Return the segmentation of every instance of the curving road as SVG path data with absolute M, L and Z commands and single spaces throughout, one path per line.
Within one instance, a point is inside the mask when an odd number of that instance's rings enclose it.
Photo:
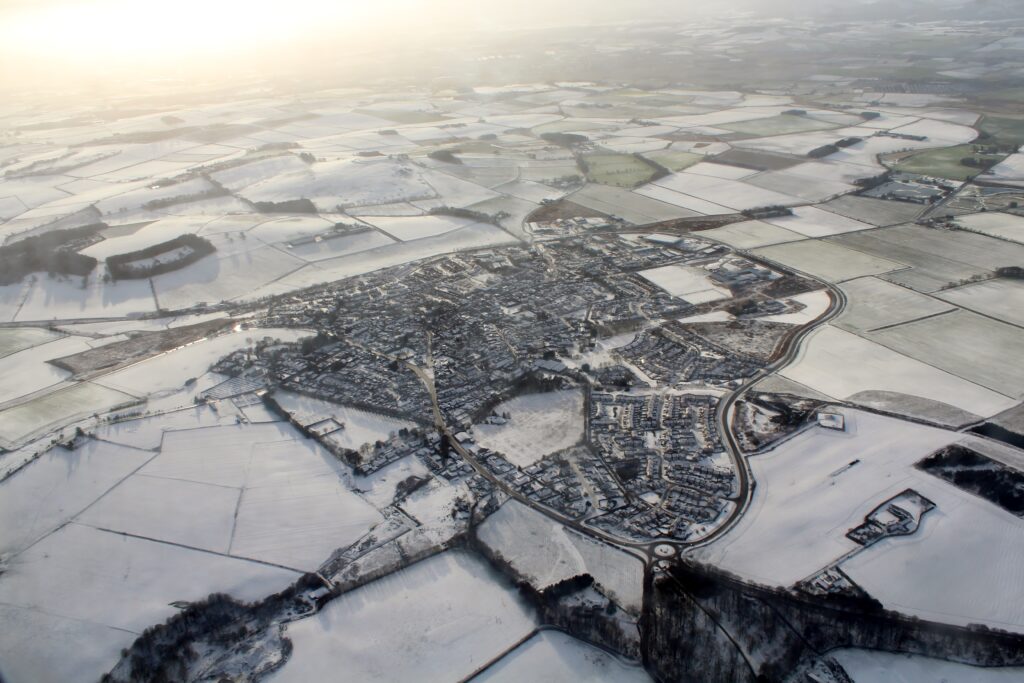
M 745 381 L 742 385 L 719 401 L 716 416 L 717 426 L 722 443 L 733 462 L 739 483 L 739 489 L 731 501 L 735 504 L 727 520 L 706 536 L 696 541 L 630 541 L 588 526 L 557 511 L 540 504 L 514 490 L 482 464 L 454 438 L 454 433 L 445 422 L 436 397 L 436 388 L 432 377 L 420 367 L 410 363 L 405 363 L 422 381 L 430 396 L 437 428 L 447 437 L 451 445 L 475 470 L 495 487 L 510 497 L 565 526 L 618 547 L 641 551 L 645 554 L 649 563 L 661 558 L 654 552 L 657 546 L 672 546 L 677 554 L 709 543 L 731 530 L 749 507 L 755 485 L 745 456 L 738 444 L 732 427 L 734 406 L 756 383 L 791 363 L 798 355 L 802 342 L 810 333 L 842 312 L 847 302 L 845 294 L 833 284 L 820 282 L 830 293 L 830 305 L 826 312 L 813 321 L 797 328 L 784 339 L 779 356 L 776 360 Z M 788 272 L 794 272 L 789 268 L 773 263 L 772 267 Z M 745 253 L 746 257 L 756 261 L 765 261 Z M 816 278 L 800 273 L 804 277 L 818 281 Z

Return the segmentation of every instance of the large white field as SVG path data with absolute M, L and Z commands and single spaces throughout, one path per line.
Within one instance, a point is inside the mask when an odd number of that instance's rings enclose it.
M 463 679 L 516 644 L 534 629 L 533 617 L 511 587 L 480 560 L 458 551 L 447 551 L 335 599 L 318 615 L 288 625 L 287 633 L 295 648 L 287 663 L 267 679 L 276 683 L 330 680 L 340 671 L 353 681 L 398 681 L 413 680 L 443 683 Z
M 805 239 L 804 235 L 761 221 L 745 221 L 701 232 L 701 237 L 711 239 L 722 242 L 737 249 L 747 249 Z
M 65 618 L 18 606 L 0 604 L 0 621 L 6 626 L 0 642 L 0 675 L 9 683 L 64 683 L 75 680 L 96 681 L 111 669 L 120 656 L 121 649 L 131 644 L 137 636 L 134 632 L 85 621 Z M 59 649 L 52 648 L 53 643 L 61 643 Z
M 374 218 L 367 221 L 394 238 L 401 241 L 409 241 L 444 234 L 471 224 L 472 220 L 448 216 L 420 216 L 418 217 L 386 217 Z
M 340 208 L 434 198 L 437 194 L 433 187 L 409 166 L 387 160 L 375 161 L 356 161 L 348 160 L 319 163 L 258 181 L 240 190 L 239 194 L 249 201 L 258 202 L 264 201 L 279 202 L 303 198 L 312 200 L 320 211 L 333 211 Z
M 581 681 L 597 683 L 638 683 L 651 681 L 650 677 L 641 666 L 626 664 L 603 651 L 558 631 L 542 631 L 511 652 L 480 675 L 472 679 L 475 683 L 519 683 L 525 681 L 543 681 L 547 683 L 575 683 Z
M 0 358 L 42 344 L 52 341 L 60 337 L 59 333 L 47 329 L 35 327 L 18 327 L 14 328 L 0 328 Z
M 230 550 L 232 555 L 252 558 L 280 565 L 311 571 L 320 566 L 335 549 L 351 545 L 383 518 L 379 512 L 351 491 L 339 477 L 336 471 L 302 442 L 258 444 L 251 449 L 253 462 L 275 470 L 260 477 L 250 476 L 238 507 Z M 310 466 L 294 463 L 302 459 L 310 460 Z M 317 466 L 323 471 L 316 475 L 308 470 Z
M 19 606 L 70 619 L 76 619 L 139 633 L 148 626 L 162 621 L 176 611 L 170 602 L 201 600 L 214 591 L 227 592 L 246 601 L 257 600 L 284 588 L 299 576 L 294 572 L 266 565 L 100 530 L 72 522 L 63 527 L 11 560 L 0 581 L 0 603 Z
M 858 546 L 844 534 L 863 521 L 863 517 L 886 499 L 917 483 L 919 477 L 931 477 L 912 468 L 916 461 L 958 438 L 956 433 L 850 409 L 841 409 L 848 427 L 844 433 L 816 426 L 797 435 L 769 452 L 748 459 L 757 485 L 750 508 L 728 534 L 697 552 L 700 558 L 745 577 L 772 585 L 788 586 L 809 576 Z M 842 470 L 857 459 L 860 463 Z
M 104 386 L 138 396 L 182 388 L 185 380 L 205 374 L 210 366 L 233 351 L 254 345 L 257 341 L 267 337 L 287 342 L 296 341 L 311 334 L 303 330 L 279 328 L 255 328 L 221 335 L 196 342 L 135 364 L 127 368 L 105 375 L 97 382 Z
M 944 290 L 934 296 L 963 308 L 1019 326 L 1024 326 L 1024 284 L 1021 280 L 1000 278 L 966 285 L 952 289 Z
M 731 297 L 730 290 L 714 283 L 708 271 L 700 267 L 677 265 L 671 265 L 640 271 L 639 275 L 667 292 L 692 304 L 696 304 L 725 299 Z
M 0 445 L 19 442 L 41 432 L 48 427 L 55 426 L 94 414 L 101 414 L 115 407 L 136 402 L 135 398 L 127 394 L 89 382 L 81 382 L 47 393 L 31 400 L 0 411 Z
M 888 349 L 880 345 L 826 324 L 813 332 L 804 342 L 797 360 L 778 374 L 834 398 L 856 402 L 860 392 L 883 391 L 923 398 L 950 405 L 977 416 L 989 417 L 1011 407 L 1015 400 Z
M 168 310 L 186 309 L 201 303 L 215 303 L 249 297 L 253 291 L 300 269 L 307 262 L 285 251 L 269 246 L 258 246 L 259 242 L 254 241 L 254 248 L 229 254 L 219 252 L 206 257 L 179 270 L 152 277 L 152 287 L 161 308 Z
M 251 299 L 271 293 L 276 294 L 366 273 L 443 254 L 464 250 L 483 248 L 517 242 L 510 234 L 495 226 L 484 224 L 474 224 L 440 235 L 422 238 L 409 243 L 391 244 L 354 254 L 328 259 L 312 264 L 284 277 L 265 288 L 256 290 L 244 298 Z
M 499 415 L 509 412 L 510 418 L 505 425 L 478 424 L 473 427 L 474 438 L 480 445 L 502 454 L 512 463 L 525 467 L 550 454 L 577 444 L 584 437 L 583 393 L 576 389 L 543 393 L 521 395 L 500 404 L 493 410 Z
M 863 277 L 844 282 L 841 287 L 847 297 L 847 305 L 835 321 L 835 325 L 849 331 L 858 333 L 950 311 L 953 307 L 934 298 L 875 277 Z
M 228 552 L 234 525 L 234 517 L 240 494 L 239 490 L 209 484 L 139 475 L 127 478 L 99 499 L 77 518 L 77 522 L 100 528 L 221 553 Z
M 890 653 L 881 651 L 852 649 L 840 649 L 828 652 L 828 656 L 836 660 L 855 683 L 953 683 L 959 681 L 975 683 L 1011 683 L 1024 679 L 1024 667 L 976 667 L 954 662 L 914 655 Z
M 320 240 L 294 246 L 289 245 L 285 247 L 289 254 L 310 262 L 314 262 L 351 254 L 355 254 L 372 249 L 391 244 L 395 241 L 377 230 L 372 230 L 351 235 L 335 236 Z
M 0 517 L 7 522 L 0 527 L 0 555 L 18 552 L 71 519 L 152 458 L 153 453 L 106 443 L 91 441 L 72 451 L 57 447 L 46 452 L 33 462 L 0 484 Z
M 838 282 L 862 276 L 883 273 L 908 267 L 906 265 L 895 261 L 871 255 L 828 242 L 816 240 L 803 241 L 764 247 L 753 251 L 758 256 L 781 263 L 786 266 L 832 282 Z
M 814 207 L 808 206 L 793 208 L 793 215 L 775 218 L 765 219 L 767 223 L 799 233 L 807 237 L 823 237 L 872 228 L 873 226 Z
M 331 441 L 342 448 L 358 450 L 360 446 L 380 440 L 385 440 L 402 429 L 416 427 L 411 422 L 334 403 L 287 391 L 279 391 L 274 394 L 275 400 L 301 424 L 310 425 L 331 418 L 344 425 L 343 429 L 331 434 Z
M 0 358 L 0 378 L 4 378 L 0 386 L 0 405 L 7 402 L 57 384 L 69 377 L 71 373 L 46 362 L 87 350 L 91 347 L 87 338 L 74 336 L 66 336 L 22 350 Z
M 178 500 L 196 499 L 196 506 L 211 506 L 194 525 L 179 529 L 172 522 L 153 521 L 157 528 L 152 534 L 185 534 L 197 544 L 201 541 L 221 543 L 218 551 L 305 571 L 315 570 L 335 549 L 352 544 L 383 518 L 376 510 L 351 490 L 344 467 L 328 453 L 284 423 L 255 424 L 164 432 L 161 454 L 142 468 L 137 476 L 211 486 L 232 493 L 219 495 L 225 502 L 218 507 L 213 500 L 197 501 L 207 489 L 202 486 L 183 487 Z M 159 512 L 162 495 L 154 495 L 154 501 L 141 500 L 128 507 Z
M 43 273 L 34 274 L 28 277 L 29 290 L 16 316 L 18 322 L 126 316 L 130 314 L 151 313 L 157 309 L 148 281 L 142 280 L 127 280 L 104 283 L 98 273 L 94 272 L 88 277 L 49 278 Z
M 544 589 L 563 580 L 586 573 L 591 575 L 601 590 L 626 610 L 638 614 L 642 606 L 644 565 L 641 560 L 609 545 L 590 539 L 568 529 L 542 514 L 515 500 L 509 500 L 479 527 L 478 536 L 483 543 L 506 559 L 538 589 Z
M 995 212 L 984 212 L 957 217 L 956 222 L 960 225 L 969 230 L 1020 243 L 1024 243 L 1024 217 L 1011 214 Z

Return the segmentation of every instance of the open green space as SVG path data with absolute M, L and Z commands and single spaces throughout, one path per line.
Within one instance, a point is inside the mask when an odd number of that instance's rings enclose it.
M 1007 156 L 1003 154 L 980 153 L 978 146 L 967 144 L 947 148 L 928 150 L 906 157 L 897 163 L 895 170 L 910 173 L 932 176 L 961 181 L 973 178 L 984 170 L 1001 161 Z M 963 163 L 969 159 L 974 159 L 973 166 Z
M 656 169 L 647 163 L 633 155 L 627 154 L 593 154 L 583 157 L 586 167 L 588 180 L 592 182 L 626 188 L 636 187 L 650 180 L 656 174 Z
M 994 137 L 997 141 L 1011 144 L 1024 145 L 1024 118 L 1019 119 L 1006 117 L 992 116 L 985 116 L 979 125 L 980 129 L 984 132 Z
M 702 161 L 705 157 L 699 154 L 669 150 L 665 150 L 646 153 L 642 156 L 674 172 L 681 171 Z

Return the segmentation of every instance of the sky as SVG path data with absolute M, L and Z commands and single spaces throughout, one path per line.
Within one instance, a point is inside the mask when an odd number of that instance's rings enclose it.
M 177 78 L 271 70 L 282 66 L 313 65 L 353 54 L 382 54 L 423 41 L 443 44 L 449 36 L 482 36 L 519 28 L 616 23 L 627 21 L 676 21 L 750 10 L 766 15 L 803 16 L 837 4 L 848 12 L 913 3 L 953 3 L 961 0 L 163 0 L 0 0 L 0 87 L 18 89 L 93 82 L 118 83 L 127 78 Z
M 284 59 L 328 42 L 339 51 L 381 49 L 413 39 L 440 38 L 447 33 L 467 35 L 524 27 L 683 17 L 707 7 L 708 3 L 689 0 L 165 0 L 0 0 L 0 80 L 29 84 L 63 78 L 97 78 L 122 72 L 161 74 L 199 64 L 223 67 L 234 60 L 247 60 L 251 63 L 272 62 L 276 54 Z

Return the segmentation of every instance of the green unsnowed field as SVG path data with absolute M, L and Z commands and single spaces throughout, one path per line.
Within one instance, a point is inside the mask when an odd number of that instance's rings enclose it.
M 813 131 L 832 129 L 839 127 L 834 124 L 814 119 L 809 117 L 786 114 L 782 114 L 774 117 L 744 121 L 716 126 L 737 133 L 759 137 L 792 134 Z
M 668 150 L 666 151 L 661 151 L 645 153 L 643 156 L 664 167 L 671 171 L 676 172 L 681 171 L 702 161 L 705 157 L 699 154 Z
M 592 182 L 626 188 L 632 188 L 647 182 L 654 176 L 656 171 L 653 167 L 632 155 L 626 154 L 592 154 L 584 157 L 588 169 L 587 176 L 588 180 Z
M 1010 143 L 1019 145 L 1024 144 L 1024 119 L 1020 119 L 994 116 L 985 116 L 982 120 L 979 127 L 982 131 L 991 135 L 1001 142 Z
M 1002 161 L 1007 155 L 980 154 L 975 152 L 973 145 L 960 145 L 953 147 L 930 150 L 909 156 L 897 163 L 895 170 L 903 172 L 932 176 L 961 181 L 968 180 L 979 174 L 984 169 L 977 167 L 964 165 L 961 161 L 965 158 L 972 157 L 981 161 L 988 167 Z

